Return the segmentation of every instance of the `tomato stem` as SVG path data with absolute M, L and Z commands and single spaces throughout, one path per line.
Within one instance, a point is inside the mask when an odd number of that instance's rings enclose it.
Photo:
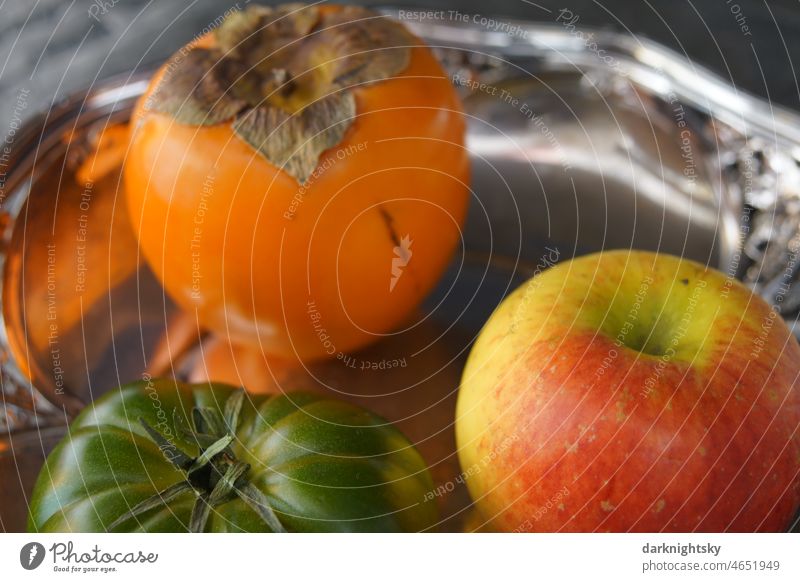
M 178 496 L 191 491 L 196 497 L 190 518 L 189 532 L 204 532 L 212 509 L 238 497 L 250 507 L 273 532 L 286 532 L 266 496 L 246 479 L 251 465 L 238 460 L 230 446 L 234 440 L 244 399 L 244 390 L 238 390 L 230 395 L 225 405 L 223 415 L 214 409 L 198 407 L 193 408 L 191 413 L 193 428 L 189 427 L 177 410 L 173 410 L 173 420 L 177 433 L 186 440 L 197 444 L 200 453 L 194 459 L 141 418 L 139 420 L 148 435 L 156 444 L 172 465 L 185 474 L 186 479 L 174 484 L 137 504 L 129 511 L 110 524 L 107 529 L 112 530 L 128 520 L 158 507 L 165 505 Z
M 128 512 L 118 518 L 107 527 L 107 530 L 112 530 L 129 519 L 162 505 L 166 505 L 167 503 L 185 492 L 192 490 L 191 484 L 187 481 L 182 481 L 172 485 L 157 494 L 146 499 L 135 506 Z

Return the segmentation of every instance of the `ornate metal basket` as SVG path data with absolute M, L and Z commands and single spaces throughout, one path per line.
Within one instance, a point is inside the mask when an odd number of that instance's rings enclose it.
M 743 280 L 768 299 L 793 327 L 800 311 L 800 286 L 796 284 L 800 241 L 800 116 L 738 91 L 679 55 L 645 40 L 564 25 L 518 22 L 499 32 L 477 22 L 418 21 L 410 11 L 395 11 L 394 15 L 408 21 L 435 49 L 464 97 L 473 167 L 473 198 L 463 252 L 426 306 L 441 329 L 459 332 L 444 336 L 452 345 L 454 366 L 459 367 L 470 341 L 500 299 L 534 271 L 544 256 L 563 258 L 600 249 L 630 247 L 658 250 L 698 259 Z M 24 529 L 27 494 L 47 452 L 59 438 L 70 418 L 96 395 L 145 373 L 183 374 L 202 337 L 172 333 L 180 314 L 141 260 L 119 203 L 119 175 L 114 170 L 87 190 L 79 169 L 101 127 L 126 120 L 135 99 L 145 90 L 149 70 L 109 80 L 31 119 L 16 137 L 0 195 L 2 310 L 0 345 L 2 384 L 0 416 L 0 530 Z

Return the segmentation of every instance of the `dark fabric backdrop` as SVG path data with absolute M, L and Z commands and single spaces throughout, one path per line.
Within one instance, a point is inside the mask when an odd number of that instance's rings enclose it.
M 91 84 L 99 79 L 163 59 L 236 3 L 228 0 L 7 0 L 0 2 L 0 121 L 11 117 L 15 93 L 22 89 L 29 91 L 27 112 L 47 106 L 53 99 Z M 459 11 L 553 22 L 560 8 L 567 7 L 580 17 L 581 25 L 610 28 L 655 39 L 712 68 L 744 90 L 769 97 L 775 102 L 800 110 L 800 93 L 794 65 L 800 65 L 800 3 L 796 0 L 771 1 L 743 0 L 494 0 L 407 0 L 395 4 L 432 9 L 455 9 Z M 99 7 L 104 4 L 109 8 L 104 12 Z

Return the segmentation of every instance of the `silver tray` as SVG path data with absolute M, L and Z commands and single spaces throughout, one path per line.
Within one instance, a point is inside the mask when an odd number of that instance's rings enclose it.
M 776 306 L 794 329 L 800 307 L 796 254 L 800 240 L 800 116 L 740 92 L 679 55 L 648 41 L 589 29 L 518 22 L 514 34 L 488 31 L 476 23 L 407 21 L 433 46 L 463 97 L 469 124 L 468 143 L 473 163 L 473 196 L 463 249 L 421 312 L 426 322 L 353 356 L 364 361 L 403 357 L 412 362 L 401 371 L 379 370 L 357 379 L 335 362 L 311 366 L 306 381 L 318 383 L 395 421 L 421 449 L 440 484 L 457 474 L 451 419 L 460 370 L 472 339 L 500 299 L 534 272 L 541 261 L 566 258 L 600 249 L 635 247 L 688 256 L 739 277 Z M 0 418 L 0 530 L 24 530 L 28 493 L 44 458 L 77 411 L 106 390 L 149 373 L 194 378 L 203 349 L 216 339 L 195 334 L 139 257 L 124 212 L 117 173 L 113 170 L 87 193 L 75 173 L 103 126 L 126 121 L 135 100 L 145 90 L 150 70 L 105 81 L 30 120 L 16 135 L 7 177 L 0 193 L 2 312 L 0 339 L 2 383 Z M 469 498 L 459 486 L 442 502 L 443 530 L 459 530 L 469 512 Z M 79 261 L 80 214 L 90 215 L 92 244 Z M 409 405 L 404 392 L 411 388 L 428 396 Z

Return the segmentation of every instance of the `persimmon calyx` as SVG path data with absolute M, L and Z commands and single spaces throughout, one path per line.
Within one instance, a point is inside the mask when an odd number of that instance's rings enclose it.
M 356 115 L 355 88 L 390 78 L 407 69 L 414 40 L 403 25 L 371 10 L 354 6 L 345 6 L 336 11 L 321 11 L 315 6 L 287 4 L 272 8 L 252 5 L 229 16 L 214 32 L 216 42 L 213 47 L 195 46 L 174 55 L 165 67 L 163 76 L 145 104 L 145 109 L 168 115 L 181 124 L 204 126 L 230 123 L 236 135 L 272 164 L 304 183 L 316 168 L 322 151 L 340 144 Z

